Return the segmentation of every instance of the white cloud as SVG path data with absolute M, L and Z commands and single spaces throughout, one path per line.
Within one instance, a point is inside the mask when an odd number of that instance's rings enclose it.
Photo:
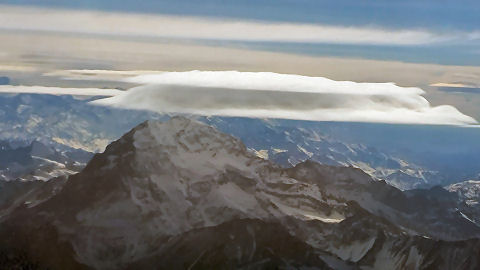
M 442 82 L 438 83 L 430 84 L 430 86 L 441 87 L 459 88 L 477 88 L 480 86 L 469 83 L 459 83 L 461 82 L 453 83 L 440 83 Z
M 12 72 L 10 71 L 23 72 L 29 72 L 37 70 L 33 67 L 28 66 L 12 65 L 4 65 L 0 64 L 0 71 L 7 71 Z M 6 52 L 5 54 L 7 54 Z
M 0 93 L 27 93 L 38 94 L 61 95 L 89 96 L 114 96 L 123 93 L 123 91 L 115 89 L 86 88 L 71 88 L 57 87 L 35 86 L 25 86 L 21 85 L 17 86 L 9 85 L 0 85 Z
M 297 42 L 347 44 L 409 45 L 427 44 L 457 40 L 469 41 L 479 39 L 478 32 L 465 33 L 461 32 L 447 33 L 437 33 L 426 30 L 414 29 L 385 29 L 378 27 L 352 27 L 328 25 L 257 21 L 224 20 L 208 18 L 179 16 L 153 15 L 91 11 L 65 10 L 25 7 L 0 6 L 0 29 L 18 30 L 63 32 L 138 37 L 155 37 L 193 39 L 251 41 Z
M 93 104 L 135 109 L 148 110 L 164 113 L 188 113 L 204 115 L 240 116 L 251 117 L 296 119 L 303 120 L 336 121 L 429 124 L 464 125 L 478 123 L 475 119 L 463 114 L 452 106 L 446 105 L 432 107 L 422 95 L 424 91 L 418 88 L 401 87 L 391 83 L 359 83 L 347 81 L 335 81 L 324 78 L 261 72 L 213 71 L 191 71 L 189 72 L 169 72 L 152 75 L 142 75 L 126 79 L 127 81 L 144 84 L 113 97 L 94 101 Z

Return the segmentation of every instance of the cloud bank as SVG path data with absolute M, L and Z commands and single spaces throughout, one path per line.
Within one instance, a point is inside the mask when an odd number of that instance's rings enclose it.
M 15 30 L 40 31 L 85 34 L 93 34 L 114 36 L 177 38 L 186 39 L 215 40 L 274 42 L 325 43 L 338 44 L 398 45 L 403 46 L 450 42 L 468 42 L 480 39 L 480 32 L 456 32 L 442 33 L 419 29 L 387 29 L 371 26 L 347 26 L 312 24 L 234 20 L 225 20 L 197 17 L 156 15 L 137 14 L 109 12 L 48 9 L 44 8 L 0 6 L 0 29 Z
M 124 80 L 130 82 L 143 84 L 113 97 L 96 100 L 92 104 L 132 109 L 147 110 L 163 113 L 187 113 L 205 115 L 235 116 L 325 121 L 374 122 L 384 123 L 460 125 L 478 124 L 476 120 L 458 111 L 455 107 L 447 105 L 433 107 L 422 95 L 424 90 L 413 87 L 401 87 L 391 83 L 359 83 L 347 81 L 335 81 L 324 78 L 261 72 L 213 71 L 191 71 L 189 72 L 167 72 L 160 74 L 135 76 Z

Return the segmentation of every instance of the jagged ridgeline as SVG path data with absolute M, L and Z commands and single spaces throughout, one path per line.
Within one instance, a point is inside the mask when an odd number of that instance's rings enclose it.
M 480 269 L 480 228 L 463 216 L 450 193 L 444 190 L 424 190 L 426 194 L 406 193 L 377 180 L 357 168 L 328 166 L 309 161 L 302 162 L 291 168 L 283 168 L 259 157 L 247 149 L 241 141 L 210 126 L 183 117 L 175 117 L 166 122 L 145 121 L 108 146 L 103 153 L 96 154 L 81 172 L 64 179 L 55 178 L 29 187 L 29 192 L 12 203 L 3 202 L 0 209 L 0 268 L 10 269 L 280 269 Z

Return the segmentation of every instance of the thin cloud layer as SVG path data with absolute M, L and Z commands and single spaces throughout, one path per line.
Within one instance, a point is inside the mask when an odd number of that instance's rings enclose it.
M 479 31 L 439 33 L 427 30 L 411 29 L 385 29 L 378 27 L 351 27 L 331 25 L 291 23 L 280 22 L 276 23 L 257 21 L 225 20 L 195 17 L 135 14 L 110 12 L 47 9 L 43 8 L 0 6 L 0 29 L 15 30 L 40 31 L 117 36 L 174 38 L 189 39 L 272 42 L 328 43 L 339 44 L 397 45 L 402 46 L 449 42 L 468 42 L 480 39 Z
M 35 86 L 27 86 L 19 85 L 21 86 L 5 85 L 0 85 L 0 93 L 23 93 L 38 94 L 61 95 L 89 96 L 114 96 L 122 93 L 123 91 L 115 89 L 86 88 L 71 88 L 57 87 Z
M 444 92 L 457 93 L 459 93 L 480 94 L 480 85 L 474 83 L 464 82 L 457 82 L 453 83 L 436 83 L 429 85 L 432 86 L 437 87 L 437 89 Z
M 359 83 L 347 81 L 335 81 L 324 78 L 261 72 L 213 71 L 192 71 L 188 72 L 168 72 L 152 75 L 142 75 L 126 79 L 129 82 L 144 84 L 112 97 L 94 101 L 93 104 L 131 109 L 147 110 L 163 113 L 187 113 L 203 115 L 239 116 L 250 117 L 327 121 L 374 122 L 386 123 L 461 125 L 477 124 L 476 120 L 458 111 L 455 107 L 447 105 L 433 107 L 422 95 L 424 90 L 412 87 L 401 87 L 391 83 Z

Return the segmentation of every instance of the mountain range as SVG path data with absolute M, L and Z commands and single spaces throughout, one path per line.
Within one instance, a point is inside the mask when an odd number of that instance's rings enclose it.
M 360 168 L 375 178 L 382 179 L 400 189 L 429 188 L 436 185 L 444 186 L 461 181 L 478 179 L 480 171 L 477 165 L 480 159 L 476 146 L 477 136 L 473 129 L 454 130 L 438 127 L 419 128 L 421 127 L 356 124 L 352 123 L 338 123 L 219 117 L 193 117 L 242 140 L 248 148 L 264 159 L 268 159 L 284 167 L 293 166 L 306 160 L 312 160 L 326 165 L 349 166 Z M 169 116 L 141 111 L 135 111 L 95 106 L 88 103 L 96 97 L 88 98 L 27 94 L 0 95 L 0 138 L 8 143 L 37 141 L 52 146 L 60 152 L 71 149 L 81 149 L 88 152 L 102 152 L 108 144 L 139 123 L 147 119 L 167 120 Z M 426 147 L 421 145 L 430 145 L 424 141 L 430 137 L 431 131 L 438 135 L 439 143 Z M 364 130 L 372 131 L 377 139 L 371 142 Z M 455 141 L 446 143 L 449 139 Z
M 38 141 L 33 141 L 29 143 L 18 141 L 9 141 L 0 141 L 0 179 L 6 181 L 17 180 L 28 181 L 32 181 L 36 180 L 45 181 L 55 177 L 73 174 L 81 170 L 90 159 L 93 154 L 80 149 L 75 149 L 64 146 L 62 151 L 56 149 L 58 144 L 47 145 Z
M 106 147 L 104 152 L 96 154 L 79 173 L 36 183 L 27 194 L 3 205 L 0 214 L 0 263 L 6 268 L 21 267 L 59 269 L 233 269 L 477 269 L 480 265 L 480 231 L 472 204 L 467 204 L 455 193 L 439 187 L 403 191 L 375 178 L 358 168 L 327 165 L 308 160 L 287 167 L 259 157 L 238 139 L 201 122 L 181 117 L 175 117 L 165 122 L 150 120 L 139 125 Z

